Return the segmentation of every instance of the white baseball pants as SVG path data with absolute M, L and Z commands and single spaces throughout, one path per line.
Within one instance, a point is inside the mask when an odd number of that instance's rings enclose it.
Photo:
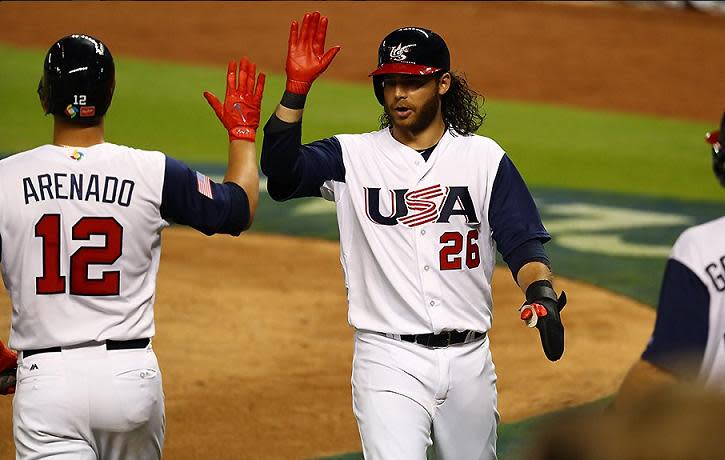
M 356 331 L 352 375 L 353 409 L 357 421 L 365 460 L 424 460 L 428 449 L 432 444 L 437 460 L 496 460 L 496 430 L 499 419 L 497 408 L 496 376 L 490 350 L 488 337 L 471 343 L 433 349 L 416 344 L 396 340 L 374 332 Z
M 150 345 L 146 349 L 106 350 L 105 343 L 65 349 L 60 352 L 42 353 L 23 358 L 21 353 L 19 359 L 16 393 L 13 402 L 13 425 L 17 460 L 51 459 L 56 460 L 109 460 L 134 459 L 153 460 L 161 458 L 164 435 L 164 399 L 160 372 L 156 357 Z

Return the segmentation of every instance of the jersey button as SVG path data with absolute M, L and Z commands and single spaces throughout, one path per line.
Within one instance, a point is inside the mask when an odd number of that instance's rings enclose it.
M 424 270 L 427 271 L 428 271 L 430 267 L 427 265 L 425 267 L 424 265 Z
M 420 233 L 422 234 L 420 235 L 424 235 L 426 234 L 426 230 L 424 229 L 422 229 Z
M 430 306 L 435 306 L 435 302 L 436 301 L 432 300 L 429 302 Z

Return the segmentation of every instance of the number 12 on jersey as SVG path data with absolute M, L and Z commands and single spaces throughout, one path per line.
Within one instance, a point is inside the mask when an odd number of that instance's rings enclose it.
M 105 246 L 82 246 L 70 256 L 70 283 L 70 294 L 82 296 L 105 296 L 118 295 L 120 291 L 120 271 L 103 271 L 101 278 L 89 278 L 89 265 L 109 265 L 115 263 L 122 254 L 123 227 L 112 217 L 82 217 L 71 229 L 72 240 L 89 240 L 94 235 L 105 236 Z M 66 276 L 61 275 L 61 233 L 61 216 L 57 214 L 46 214 L 35 224 L 35 236 L 42 239 L 43 276 L 36 278 L 36 294 L 60 294 L 66 292 Z

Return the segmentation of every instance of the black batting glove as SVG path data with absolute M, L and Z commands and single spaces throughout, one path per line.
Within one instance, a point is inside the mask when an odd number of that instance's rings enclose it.
M 16 378 L 17 368 L 11 368 L 0 372 L 0 395 L 7 395 L 15 393 L 16 382 Z
M 530 284 L 526 291 L 526 303 L 519 309 L 521 313 L 520 317 L 528 327 L 534 327 L 538 329 L 544 353 L 549 360 L 555 361 L 561 358 L 564 350 L 564 328 L 561 319 L 561 311 L 567 303 L 566 295 L 563 291 L 558 299 L 550 280 L 539 280 Z

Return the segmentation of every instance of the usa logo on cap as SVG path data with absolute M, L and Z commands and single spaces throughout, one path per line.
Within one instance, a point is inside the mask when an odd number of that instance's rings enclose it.
M 391 47 L 390 54 L 390 59 L 396 61 L 404 61 L 407 57 L 406 53 L 410 52 L 410 48 L 417 46 L 417 44 L 413 44 L 403 45 L 402 43 L 394 47 Z

